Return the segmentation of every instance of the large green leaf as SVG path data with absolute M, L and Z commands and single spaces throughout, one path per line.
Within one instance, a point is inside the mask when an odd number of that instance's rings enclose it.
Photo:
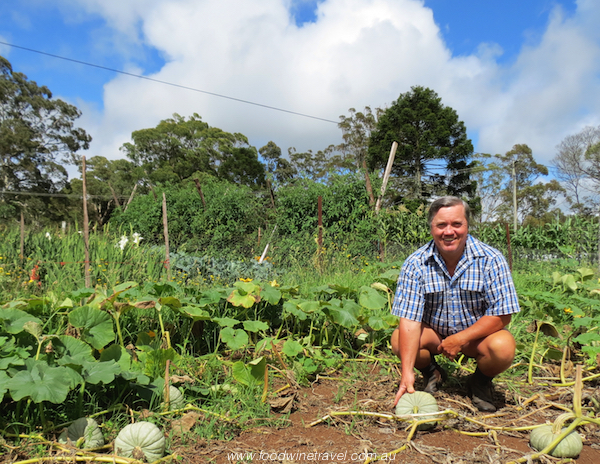
M 226 343 L 229 348 L 234 351 L 240 349 L 248 344 L 249 341 L 247 333 L 242 329 L 234 329 L 230 327 L 225 327 L 227 328 L 222 329 L 220 333 L 221 340 Z
M 137 383 L 143 385 L 149 384 L 151 380 L 144 372 L 144 367 L 142 363 L 132 357 L 128 350 L 117 344 L 113 344 L 102 351 L 99 359 L 101 362 L 114 361 L 120 366 L 120 376 L 128 380 L 133 380 Z
M 349 329 L 354 328 L 360 324 L 358 318 L 360 307 L 352 300 L 344 300 L 342 303 L 340 300 L 333 299 L 326 304 L 323 310 L 329 318 L 331 320 L 335 323 Z
M 56 338 L 53 343 L 53 347 L 55 354 L 59 358 L 57 362 L 61 365 L 73 364 L 77 364 L 81 365 L 85 362 L 95 360 L 92 353 L 92 347 L 83 341 L 67 335 L 63 335 Z
M 260 301 L 260 297 L 258 295 L 251 293 L 247 293 L 239 289 L 234 289 L 227 299 L 232 305 L 237 307 L 241 306 L 245 308 L 250 308 L 256 303 Z
M 81 329 L 81 338 L 98 350 L 103 348 L 109 343 L 115 339 L 115 334 L 113 328 L 113 323 L 111 317 L 106 312 L 87 306 L 83 306 L 72 311 L 69 315 L 69 320 L 70 324 L 77 328 Z
M 167 306 L 174 309 L 178 309 L 182 307 L 182 303 L 179 299 L 175 297 L 169 296 L 170 297 L 165 297 L 159 298 L 159 303 L 164 306 Z
M 388 304 L 388 299 L 375 289 L 367 286 L 361 286 L 359 296 L 359 301 L 360 305 L 368 309 L 374 310 L 381 309 Z
M 214 317 L 213 320 L 215 322 L 220 326 L 223 327 L 232 327 L 236 325 L 240 322 L 239 320 L 227 317 L 223 318 Z
M 264 382 L 264 375 L 266 367 L 266 360 L 264 357 L 260 357 L 246 364 L 241 361 L 235 362 L 232 367 L 232 375 L 238 382 L 244 385 L 249 386 L 255 383 L 260 383 Z
M 381 280 L 389 287 L 396 285 L 400 273 L 400 269 L 390 269 L 384 273 L 379 276 L 380 281 Z
M 49 366 L 46 362 L 37 360 L 30 359 L 25 362 L 26 370 L 18 371 L 7 383 L 8 388 L 11 396 L 15 401 L 28 397 L 35 403 L 40 403 L 46 401 L 57 404 L 63 403 L 69 393 L 72 379 L 68 368 L 64 367 L 55 367 Z
M 31 353 L 24 347 L 17 345 L 16 341 L 14 337 L 0 337 L 0 371 L 5 370 L 10 366 L 20 366 L 24 365 L 24 360 L 30 357 Z
M 217 304 L 223 298 L 227 295 L 224 294 L 222 289 L 211 289 L 202 293 L 201 297 L 195 302 L 202 307 L 209 305 Z
M 10 379 L 10 378 L 4 370 L 0 370 L 0 404 L 5 394 L 8 390 L 8 383 Z
M 284 312 L 287 312 L 296 317 L 300 320 L 306 320 L 308 317 L 307 313 L 306 313 L 300 309 L 298 305 L 295 301 L 289 300 L 290 301 L 286 301 L 283 305 L 283 308 Z
M 303 347 L 297 341 L 293 340 L 286 340 L 282 348 L 282 352 L 287 355 L 287 356 L 292 358 L 303 352 Z
M 83 364 L 81 374 L 85 381 L 90 384 L 98 384 L 100 383 L 109 384 L 114 381 L 115 376 L 121 373 L 121 367 L 114 361 L 108 361 L 104 362 L 97 361 L 93 362 L 86 362 Z
M 206 320 L 211 320 L 212 316 L 205 310 L 198 306 L 188 304 L 179 309 L 180 313 L 186 316 L 191 318 L 195 321 Z
M 268 329 L 269 325 L 266 323 L 262 321 L 243 321 L 244 330 L 255 333 L 260 331 L 264 331 Z
M 261 296 L 269 303 L 273 305 L 278 304 L 281 299 L 282 295 L 281 291 L 267 283 L 262 289 Z
M 6 332 L 13 334 L 21 333 L 24 329 L 24 325 L 28 322 L 33 322 L 41 325 L 42 321 L 36 317 L 24 311 L 14 308 L 10 308 L 8 309 L 4 308 L 0 310 L 0 320 Z

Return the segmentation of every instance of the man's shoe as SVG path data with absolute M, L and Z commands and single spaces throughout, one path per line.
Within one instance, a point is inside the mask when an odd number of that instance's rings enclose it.
M 493 404 L 494 390 L 493 384 L 490 378 L 482 374 L 477 370 L 475 374 L 471 375 L 467 380 L 467 388 L 473 404 L 474 404 L 480 412 L 495 412 L 497 407 Z
M 425 386 L 423 391 L 429 393 L 433 393 L 437 392 L 447 378 L 447 374 L 445 370 L 438 365 L 435 361 L 432 361 L 429 366 L 421 370 Z

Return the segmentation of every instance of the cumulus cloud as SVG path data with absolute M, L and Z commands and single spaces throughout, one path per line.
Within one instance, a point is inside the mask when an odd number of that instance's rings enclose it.
M 501 52 L 497 44 L 482 44 L 472 56 L 452 57 L 430 10 L 417 0 L 324 0 L 318 4 L 315 21 L 299 26 L 295 23 L 288 0 L 199 0 L 107 2 L 103 0 L 64 0 L 72 14 L 91 14 L 103 16 L 115 42 L 119 42 L 126 55 L 142 43 L 157 50 L 165 59 L 164 67 L 152 75 L 134 67 L 126 70 L 171 83 L 327 119 L 313 119 L 119 74 L 104 86 L 103 109 L 89 108 L 81 123 L 95 137 L 90 156 L 98 154 L 112 158 L 123 156 L 117 151 L 134 130 L 153 126 L 174 113 L 187 116 L 197 112 L 207 123 L 227 131 L 244 133 L 258 149 L 271 139 L 283 149 L 318 150 L 340 141 L 341 134 L 335 123 L 349 108 L 384 107 L 415 85 L 431 87 L 442 99 L 443 103 L 454 108 L 465 123 L 471 137 L 477 140 L 477 151 L 504 153 L 517 143 L 528 143 L 539 162 L 548 162 L 555 155 L 555 146 L 567 135 L 577 132 L 585 125 L 597 125 L 600 106 L 598 87 L 600 43 L 597 30 L 600 8 L 593 0 L 579 0 L 576 13 L 568 17 L 558 7 L 551 12 L 546 31 L 537 42 L 525 45 L 516 61 L 500 65 L 496 59 Z

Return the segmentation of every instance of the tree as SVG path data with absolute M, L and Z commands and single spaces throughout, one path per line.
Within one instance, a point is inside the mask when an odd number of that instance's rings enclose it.
M 557 181 L 553 180 L 547 183 L 536 182 L 539 177 L 548 175 L 548 168 L 534 160 L 532 150 L 525 144 L 517 144 L 504 155 L 495 155 L 499 167 L 505 175 L 506 182 L 500 194 L 503 200 L 497 210 L 500 219 L 504 220 L 515 219 L 513 210 L 515 206 L 513 198 L 516 188 L 516 203 L 517 211 L 516 222 L 524 222 L 542 218 L 556 202 L 556 197 L 565 191 Z
M 68 174 L 64 165 L 75 160 L 77 151 L 89 148 L 91 137 L 82 129 L 74 127 L 74 122 L 82 114 L 77 108 L 59 99 L 53 99 L 50 90 L 31 81 L 22 73 L 14 72 L 9 61 L 0 56 L 0 188 L 4 193 L 0 194 L 0 214 L 5 217 L 13 217 L 26 208 L 30 210 L 32 216 L 57 220 L 61 214 L 52 204 L 61 201 L 51 195 L 59 193 L 68 183 Z
M 293 146 L 288 149 L 288 154 L 290 161 L 292 167 L 299 177 L 314 180 L 325 180 L 330 170 L 335 169 L 335 161 L 332 162 L 331 155 L 334 150 L 334 146 L 330 146 L 324 150 L 320 150 L 314 154 L 312 150 L 305 152 L 297 152 Z
M 101 156 L 95 156 L 86 161 L 86 183 L 88 196 L 88 204 L 90 211 L 90 218 L 99 225 L 106 224 L 115 208 L 125 209 L 126 205 L 139 178 L 139 174 L 133 163 L 125 159 L 111 160 Z M 70 184 L 74 193 L 82 194 L 82 179 L 73 179 Z M 81 164 L 78 169 L 81 173 Z M 137 193 L 144 193 L 142 190 Z
M 364 112 L 358 112 L 353 108 L 349 108 L 350 116 L 341 115 L 338 126 L 342 131 L 343 143 L 336 147 L 342 154 L 342 159 L 351 167 L 355 170 L 362 169 L 365 176 L 365 182 L 370 204 L 374 205 L 375 199 L 372 188 L 367 165 L 368 149 L 371 135 L 376 128 L 378 119 L 383 113 L 382 109 L 376 108 L 374 114 L 370 107 L 365 107 Z
M 395 140 L 399 144 L 392 170 L 395 180 L 390 186 L 396 189 L 396 196 L 403 201 L 410 200 L 425 204 L 431 196 L 450 194 L 465 197 L 475 203 L 476 184 L 470 180 L 470 170 L 476 165 L 469 161 L 473 153 L 472 142 L 467 138 L 465 124 L 458 119 L 457 111 L 443 105 L 435 91 L 415 85 L 411 91 L 401 95 L 379 118 L 376 129 L 371 134 L 368 151 L 368 164 L 371 169 L 382 169 L 386 166 L 391 146 Z
M 288 160 L 282 157 L 282 151 L 274 142 L 270 141 L 268 144 L 259 149 L 259 153 L 266 164 L 266 168 L 267 174 L 271 176 L 276 185 L 284 184 L 293 178 L 297 173 Z
M 594 146 L 600 142 L 600 126 L 596 128 L 588 126 L 578 133 L 566 137 L 557 147 L 558 153 L 552 161 L 557 170 L 556 176 L 562 183 L 569 194 L 566 198 L 570 205 L 572 210 L 578 213 L 588 215 L 595 213 L 598 207 L 597 189 L 600 178 L 596 176 L 598 163 L 594 154 Z
M 139 130 L 132 133 L 133 143 L 124 144 L 122 149 L 133 162 L 143 170 L 145 182 L 152 184 L 178 183 L 193 176 L 197 172 L 204 172 L 220 178 L 255 187 L 264 184 L 264 167 L 259 161 L 256 149 L 250 146 L 246 137 L 238 133 L 232 134 L 217 128 L 211 127 L 196 114 L 186 119 L 174 113 L 173 118 L 161 121 L 156 128 Z

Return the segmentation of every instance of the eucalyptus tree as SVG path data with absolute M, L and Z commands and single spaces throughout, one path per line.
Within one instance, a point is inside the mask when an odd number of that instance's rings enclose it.
M 373 110 L 367 106 L 362 112 L 357 111 L 353 108 L 348 109 L 350 116 L 341 115 L 338 126 L 342 131 L 343 142 L 335 148 L 341 153 L 342 158 L 347 164 L 350 170 L 357 170 L 362 169 L 365 176 L 366 189 L 369 196 L 370 205 L 375 204 L 375 200 L 368 169 L 367 162 L 369 142 L 373 131 L 376 129 L 379 117 L 383 114 L 384 110 L 380 108 Z
M 503 200 L 497 209 L 499 219 L 507 221 L 511 218 L 517 224 L 527 221 L 538 220 L 546 215 L 550 208 L 556 204 L 557 197 L 565 190 L 555 179 L 545 183 L 537 181 L 542 176 L 547 176 L 549 172 L 546 166 L 535 161 L 532 150 L 525 144 L 516 144 L 507 152 L 503 155 L 494 155 L 498 167 L 504 174 L 504 183 L 500 195 Z
M 229 133 L 218 128 L 209 126 L 198 114 L 194 114 L 187 119 L 174 113 L 173 118 L 163 120 L 154 128 L 142 129 L 132 133 L 133 143 L 125 143 L 121 149 L 143 172 L 143 181 L 150 184 L 177 184 L 199 172 L 207 173 L 219 178 L 254 187 L 262 186 L 265 181 L 264 166 L 259 162 L 257 150 L 248 144 L 248 139 L 241 133 Z
M 445 194 L 461 196 L 476 204 L 476 186 L 470 177 L 470 171 L 476 166 L 471 160 L 473 153 L 473 145 L 467 136 L 465 124 L 460 120 L 455 110 L 442 104 L 441 99 L 433 90 L 415 85 L 409 92 L 403 94 L 379 117 L 375 130 L 371 133 L 368 150 L 368 164 L 371 169 L 382 169 L 386 166 L 392 143 L 396 140 L 398 147 L 392 170 L 395 181 L 389 185 L 395 187 L 397 197 L 403 201 L 411 201 L 421 204 L 427 202 L 430 197 Z
M 38 218 L 61 219 L 66 212 L 59 193 L 68 185 L 68 175 L 65 165 L 74 161 L 77 151 L 89 148 L 91 137 L 82 129 L 74 126 L 74 121 L 82 115 L 79 109 L 59 99 L 55 99 L 48 88 L 28 79 L 26 75 L 14 71 L 9 61 L 0 56 L 0 191 L 0 216 L 7 218 L 18 216 L 25 209 L 29 210 L 30 216 Z
M 600 185 L 600 161 L 597 154 L 597 147 L 600 142 L 600 126 L 596 127 L 587 126 L 578 133 L 566 137 L 557 147 L 558 152 L 553 161 L 557 173 L 556 176 L 568 192 L 567 200 L 575 212 L 586 215 L 595 214 L 598 208 L 598 192 Z
M 281 148 L 272 141 L 269 141 L 266 145 L 259 149 L 259 153 L 264 162 L 267 174 L 271 177 L 277 186 L 285 183 L 292 179 L 297 173 L 290 161 L 283 157 L 282 154 Z

